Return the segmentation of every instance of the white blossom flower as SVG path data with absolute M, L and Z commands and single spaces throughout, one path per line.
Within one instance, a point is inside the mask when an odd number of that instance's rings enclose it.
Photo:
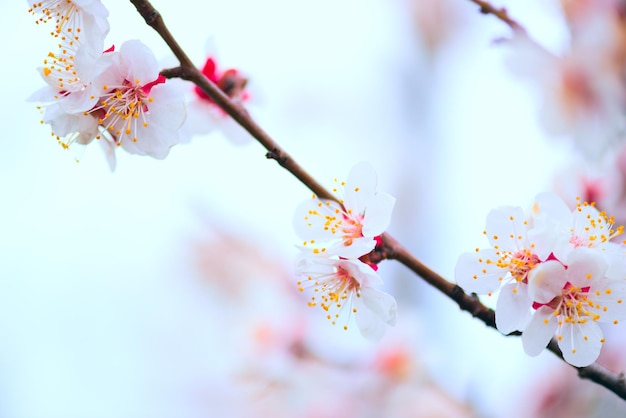
M 97 91 L 97 99 L 91 108 L 78 112 L 71 113 L 63 100 L 48 107 L 45 112 L 43 122 L 50 124 L 57 139 L 66 149 L 74 142 L 86 145 L 95 139 L 108 142 L 104 147 L 111 169 L 115 166 L 114 146 L 121 147 L 133 154 L 148 155 L 158 159 L 164 159 L 173 145 L 179 142 L 178 130 L 185 119 L 185 107 L 182 94 L 174 87 L 165 84 L 166 80 L 159 73 L 156 59 L 150 50 L 139 41 L 126 41 L 118 51 L 108 51 L 103 54 L 110 55 L 110 61 L 100 74 L 92 83 L 95 89 L 90 87 L 89 104 L 92 100 L 91 93 Z M 68 97 L 76 94 L 68 92 Z M 83 92 L 78 90 L 77 95 Z
M 520 207 L 505 206 L 491 211 L 487 216 L 485 233 L 492 248 L 480 249 L 462 254 L 458 259 L 455 269 L 455 278 L 457 283 L 468 292 L 490 295 L 500 289 L 496 307 L 496 323 L 499 330 L 504 333 L 523 329 L 529 319 L 532 302 L 527 293 L 527 280 L 529 272 L 549 256 L 549 251 L 539 243 L 530 240 L 528 233 L 531 225 L 528 218 Z
M 530 272 L 528 283 L 528 293 L 534 301 L 533 306 L 536 310 L 522 336 L 523 346 L 526 353 L 532 356 L 538 355 L 545 347 L 555 333 L 564 358 L 569 363 L 577 367 L 587 366 L 597 359 L 604 341 L 603 334 L 598 322 L 617 324 L 622 319 L 626 317 L 626 309 L 624 301 L 626 294 L 626 279 L 613 280 L 606 277 L 607 261 L 601 252 L 593 248 L 579 247 L 570 252 L 566 266 L 556 260 L 549 260 L 539 265 Z
M 84 46 L 77 42 L 72 46 L 60 46 L 58 53 L 50 52 L 39 69 L 41 76 L 48 85 L 36 91 L 28 100 L 44 103 L 43 108 L 52 105 L 58 105 L 62 111 L 70 114 L 75 113 L 82 113 L 94 107 L 99 98 L 99 90 L 95 82 L 98 77 L 107 70 L 112 63 L 113 54 L 94 49 L 88 46 Z M 44 120 L 49 120 L 52 116 L 44 116 Z
M 193 97 L 188 104 L 187 119 L 183 127 L 184 131 L 189 138 L 196 135 L 205 135 L 217 130 L 221 132 L 228 140 L 235 144 L 240 145 L 251 142 L 252 136 L 223 110 L 205 93 L 199 87 L 193 85 Z M 221 69 L 216 46 L 213 38 L 208 39 L 205 49 L 206 60 L 200 71 L 232 100 L 239 103 L 247 105 L 251 103 L 252 96 L 248 82 L 248 78 L 237 68 Z
M 575 206 L 572 211 L 559 196 L 550 192 L 540 194 L 536 197 L 533 209 L 533 219 L 534 225 L 531 235 L 534 239 L 544 242 L 549 242 L 549 247 L 553 257 L 559 261 L 566 260 L 570 252 L 576 248 L 582 247 L 593 248 L 605 253 L 609 261 L 607 275 L 614 278 L 621 277 L 626 277 L 626 264 L 625 260 L 626 253 L 620 243 L 610 241 L 623 233 L 625 228 L 621 225 L 614 228 L 614 219 L 604 212 L 597 209 L 593 203 L 583 202 L 577 197 Z
M 100 0 L 27 0 L 30 7 L 29 12 L 38 16 L 37 23 L 44 23 L 53 22 L 54 28 L 50 34 L 65 44 L 71 45 L 75 41 L 80 41 L 84 44 L 90 44 L 94 46 L 100 45 L 109 30 L 108 17 L 108 11 Z
M 179 142 L 178 129 L 185 119 L 185 108 L 182 94 L 176 89 L 166 84 L 165 78 L 160 75 L 156 59 L 150 50 L 140 41 L 133 40 L 124 43 L 114 58 L 114 62 L 97 81 L 101 92 L 99 102 L 87 114 L 96 118 L 108 138 L 118 146 L 133 154 L 146 155 L 161 159 L 166 157 L 171 147 Z
M 308 303 L 309 307 L 319 307 L 326 312 L 326 317 L 333 325 L 343 323 L 343 328 L 347 330 L 349 321 L 353 317 L 362 335 L 369 339 L 377 339 L 381 338 L 387 327 L 395 325 L 397 308 L 395 299 L 390 295 L 375 288 L 382 284 L 382 280 L 370 266 L 358 260 L 335 259 L 305 256 L 299 260 L 297 267 L 298 282 L 299 290 L 303 292 L 308 289 L 312 289 L 310 299 Z
M 361 162 L 354 166 L 351 170 L 346 181 L 340 183 L 332 190 L 339 196 L 339 202 L 314 197 L 304 202 L 297 208 L 294 220 L 295 230 L 299 237 L 303 239 L 303 249 L 308 250 L 315 254 L 328 255 L 336 255 L 347 258 L 358 258 L 372 251 L 378 243 L 377 239 L 386 229 L 389 225 L 395 200 L 391 195 L 376 191 L 377 179 L 375 171 L 369 163 Z

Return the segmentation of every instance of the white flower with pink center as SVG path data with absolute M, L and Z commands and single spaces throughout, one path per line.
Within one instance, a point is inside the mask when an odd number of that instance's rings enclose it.
M 160 75 L 156 59 L 150 50 L 139 41 L 126 41 L 115 54 L 113 64 L 96 80 L 100 90 L 98 103 L 85 114 L 96 118 L 104 133 L 101 137 L 133 154 L 147 155 L 160 159 L 165 158 L 172 146 L 179 142 L 178 130 L 185 119 L 185 107 L 182 95 L 177 89 L 165 84 L 166 79 Z
M 534 227 L 531 233 L 534 239 L 549 243 L 553 258 L 562 261 L 567 259 L 570 252 L 579 247 L 594 248 L 604 253 L 609 263 L 607 275 L 614 278 L 621 277 L 626 277 L 626 262 L 624 261 L 626 254 L 623 247 L 623 241 L 614 241 L 615 238 L 623 234 L 624 226 L 614 226 L 614 219 L 604 212 L 597 209 L 593 203 L 583 202 L 578 198 L 574 209 L 570 209 L 560 197 L 553 193 L 547 192 L 539 194 L 536 198 L 533 210 Z
M 304 202 L 297 208 L 294 220 L 294 227 L 299 237 L 303 239 L 302 249 L 316 254 L 329 256 L 334 255 L 346 258 L 358 258 L 371 252 L 379 242 L 380 236 L 389 225 L 395 200 L 391 195 L 376 191 L 377 181 L 375 170 L 370 164 L 362 162 L 352 168 L 345 182 L 334 181 L 339 185 L 332 190 L 339 196 L 339 202 L 314 197 Z
M 381 338 L 387 327 L 395 325 L 397 309 L 396 301 L 392 296 L 375 288 L 382 285 L 382 280 L 370 266 L 358 260 L 335 259 L 305 256 L 299 260 L 297 268 L 298 284 L 299 290 L 303 292 L 308 291 L 311 295 L 308 303 L 309 307 L 320 307 L 325 313 L 327 318 L 333 325 L 340 324 L 346 331 L 353 317 L 362 335 L 369 339 L 377 339 Z
M 28 0 L 29 12 L 38 17 L 37 24 L 50 22 L 55 25 L 50 34 L 65 44 L 70 44 L 75 41 L 80 41 L 84 44 L 89 44 L 93 46 L 101 45 L 109 30 L 108 17 L 108 11 L 100 0 L 46 0 L 42 1 Z
M 496 307 L 496 323 L 499 330 L 505 333 L 523 329 L 529 319 L 532 302 L 527 293 L 527 281 L 529 272 L 549 256 L 549 251 L 529 239 L 528 232 L 531 226 L 527 217 L 520 207 L 505 206 L 491 211 L 487 216 L 485 233 L 492 248 L 480 249 L 462 254 L 458 259 L 455 269 L 456 283 L 469 292 L 491 295 L 500 289 Z
M 35 101 L 44 103 L 43 107 L 59 106 L 62 111 L 69 114 L 85 112 L 94 107 L 99 98 L 99 90 L 94 82 L 112 63 L 113 54 L 103 53 L 101 49 L 95 50 L 88 46 L 83 46 L 75 42 L 72 46 L 61 46 L 58 52 L 50 52 L 39 69 L 41 75 L 48 85 L 40 89 L 28 98 L 29 101 Z M 44 114 L 44 121 L 49 121 L 51 117 Z M 57 111 L 52 109 L 52 113 Z
M 534 315 L 524 331 L 522 339 L 525 352 L 532 356 L 538 355 L 545 347 L 555 334 L 564 358 L 567 362 L 577 367 L 587 366 L 595 361 L 599 355 L 604 339 L 599 322 L 615 324 L 626 317 L 626 307 L 624 301 L 626 294 L 626 282 L 623 278 L 618 280 L 606 278 L 608 263 L 602 252 L 591 248 L 579 247 L 569 253 L 566 266 L 557 260 L 549 260 L 532 269 L 528 281 L 528 293 L 533 301 Z
M 139 41 L 126 41 L 118 52 L 111 49 L 100 54 L 107 59 L 92 65 L 97 69 L 98 77 L 85 87 L 82 79 L 76 89 L 56 98 L 57 102 L 47 107 L 42 121 L 50 124 L 58 141 L 67 149 L 74 143 L 86 145 L 95 139 L 101 141 L 111 169 L 115 167 L 115 147 L 121 147 L 133 154 L 148 155 L 161 160 L 167 156 L 171 147 L 180 141 L 178 131 L 185 118 L 185 106 L 183 96 L 175 87 L 165 84 L 165 78 L 159 74 L 157 61 L 151 51 Z

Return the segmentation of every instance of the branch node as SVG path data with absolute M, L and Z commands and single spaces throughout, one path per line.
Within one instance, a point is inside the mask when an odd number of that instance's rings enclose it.
M 156 23 L 161 17 L 160 13 L 147 1 L 138 1 L 130 0 L 135 6 L 140 15 L 144 18 L 145 22 L 151 27 L 155 27 Z
M 279 165 L 283 166 L 287 163 L 288 159 L 288 157 L 281 152 L 282 151 L 277 148 L 273 148 L 273 149 L 267 152 L 266 154 L 266 158 L 269 159 L 273 159 L 277 161 Z
M 183 68 L 179 66 L 179 67 L 164 69 L 160 72 L 161 75 L 168 79 L 175 78 L 184 78 L 184 70 Z

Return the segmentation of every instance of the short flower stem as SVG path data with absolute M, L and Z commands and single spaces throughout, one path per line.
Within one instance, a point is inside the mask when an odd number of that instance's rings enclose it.
M 163 76 L 170 78 L 176 77 L 190 81 L 202 89 L 207 95 L 244 128 L 267 150 L 266 157 L 277 161 L 280 165 L 297 178 L 319 198 L 336 200 L 337 199 L 311 176 L 265 132 L 250 116 L 246 109 L 240 104 L 233 101 L 197 69 L 166 27 L 160 14 L 147 0 L 129 0 L 145 20 L 165 41 L 179 61 L 180 66 L 162 71 Z M 456 302 L 461 309 L 484 322 L 487 326 L 495 328 L 495 312 L 482 304 L 476 296 L 467 294 L 457 285 L 447 280 L 426 266 L 411 254 L 392 237 L 385 232 L 382 248 L 376 250 L 380 255 L 379 259 L 394 259 L 404 265 L 428 283 Z M 617 375 L 596 364 L 577 369 L 580 377 L 594 381 L 626 400 L 626 382 L 623 374 Z M 520 25 L 508 16 L 506 10 L 495 8 L 486 1 L 470 0 L 480 6 L 483 13 L 493 14 L 515 30 L 524 31 Z M 553 338 L 547 348 L 562 359 L 562 354 Z M 508 335 L 521 335 L 519 332 Z

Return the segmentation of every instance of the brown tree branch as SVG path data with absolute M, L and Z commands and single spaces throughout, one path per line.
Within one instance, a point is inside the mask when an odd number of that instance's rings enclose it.
M 163 75 L 170 78 L 178 77 L 192 82 L 202 89 L 209 97 L 253 136 L 267 150 L 266 157 L 275 160 L 320 198 L 336 200 L 334 196 L 316 181 L 267 134 L 250 116 L 247 111 L 240 103 L 233 101 L 196 68 L 166 27 L 161 16 L 147 0 L 130 0 L 145 20 L 165 41 L 180 62 L 180 66 L 162 71 Z M 386 232 L 383 236 L 383 245 L 376 249 L 376 260 L 394 259 L 404 265 L 428 283 L 455 301 L 462 310 L 466 311 L 492 328 L 496 328 L 494 311 L 482 304 L 475 295 L 468 295 L 457 285 L 448 281 L 422 263 Z M 596 364 L 587 367 L 577 368 L 580 377 L 600 384 L 626 400 L 626 382 L 623 374 L 617 375 Z M 519 24 L 509 17 L 505 9 L 496 9 L 487 2 L 479 0 L 470 0 L 479 5 L 483 13 L 492 13 L 515 30 L 524 30 Z M 547 348 L 562 359 L 562 354 L 555 339 L 552 339 Z M 517 332 L 508 335 L 522 335 Z
M 474 3 L 480 7 L 480 12 L 484 14 L 491 14 L 493 15 L 505 23 L 512 29 L 515 31 L 525 33 L 525 29 L 516 21 L 509 16 L 506 8 L 497 8 L 491 4 L 487 1 L 481 0 L 468 0 Z

